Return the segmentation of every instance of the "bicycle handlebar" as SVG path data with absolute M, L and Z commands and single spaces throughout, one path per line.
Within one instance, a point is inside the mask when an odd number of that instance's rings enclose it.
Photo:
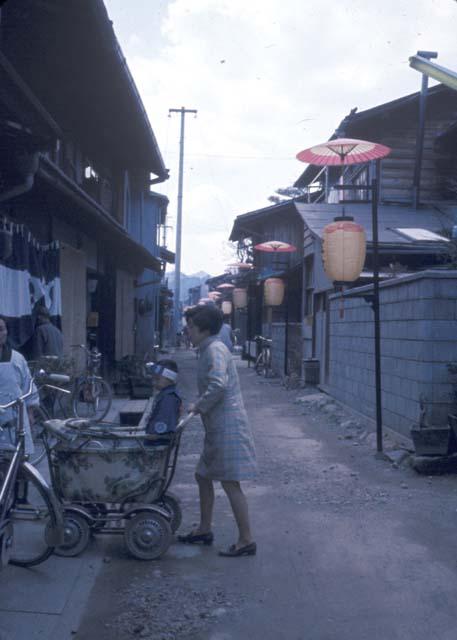
M 69 383 L 71 379 L 69 375 L 52 373 L 50 374 L 46 374 L 45 378 L 51 382 L 66 384 Z
M 0 411 L 4 411 L 8 409 L 25 401 L 26 399 L 35 394 L 35 392 L 33 388 L 34 386 L 34 380 L 35 379 L 31 378 L 30 386 L 28 392 L 12 401 L 4 405 L 0 405 Z

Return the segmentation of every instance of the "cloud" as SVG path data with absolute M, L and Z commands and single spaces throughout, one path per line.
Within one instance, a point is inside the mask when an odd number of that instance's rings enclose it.
M 222 253 L 212 248 L 226 241 L 234 216 L 267 205 L 267 198 L 276 188 L 291 185 L 305 167 L 294 159 L 298 151 L 328 138 L 352 107 L 362 110 L 419 90 L 421 76 L 408 67 L 408 57 L 420 49 L 438 49 L 440 63 L 453 69 L 457 55 L 456 24 L 457 4 L 444 0 L 385 0 L 381 3 L 353 0 L 340 3 L 330 0 L 178 0 L 154 3 L 147 0 L 138 0 L 129 4 L 128 21 L 121 0 L 105 0 L 130 68 L 141 94 L 172 178 L 160 187 L 170 198 L 170 214 L 175 217 L 179 142 L 179 116 L 167 118 L 169 108 L 185 107 L 198 109 L 198 119 L 187 117 L 185 146 L 183 267 L 185 271 L 207 270 L 215 273 L 223 269 Z

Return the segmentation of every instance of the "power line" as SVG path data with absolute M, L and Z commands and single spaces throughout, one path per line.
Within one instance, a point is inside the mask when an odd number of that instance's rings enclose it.
M 245 156 L 233 155 L 211 154 L 207 154 L 191 153 L 186 155 L 187 157 L 194 158 L 202 157 L 203 158 L 212 158 L 235 159 L 239 159 L 260 160 L 264 159 L 273 160 L 295 160 L 294 156 L 288 156 L 284 157 L 276 156 Z M 169 151 L 170 155 L 175 155 L 176 152 L 170 152 Z

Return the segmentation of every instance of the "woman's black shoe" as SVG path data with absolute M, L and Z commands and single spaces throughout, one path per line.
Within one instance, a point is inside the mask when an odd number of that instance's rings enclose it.
M 201 534 L 195 534 L 192 532 L 186 535 L 178 535 L 178 541 L 182 543 L 191 544 L 203 544 L 208 546 L 213 544 L 214 536 L 212 532 Z
M 239 548 L 236 547 L 236 545 L 232 545 L 225 551 L 219 551 L 219 555 L 225 557 L 232 557 L 249 556 L 256 555 L 256 544 L 257 543 L 253 542 L 249 544 Z

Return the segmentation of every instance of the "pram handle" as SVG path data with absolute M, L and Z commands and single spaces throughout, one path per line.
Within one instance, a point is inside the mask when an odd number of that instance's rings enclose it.
M 190 412 L 179 421 L 176 428 L 176 432 L 179 431 L 183 431 L 191 419 L 197 415 L 195 412 Z

